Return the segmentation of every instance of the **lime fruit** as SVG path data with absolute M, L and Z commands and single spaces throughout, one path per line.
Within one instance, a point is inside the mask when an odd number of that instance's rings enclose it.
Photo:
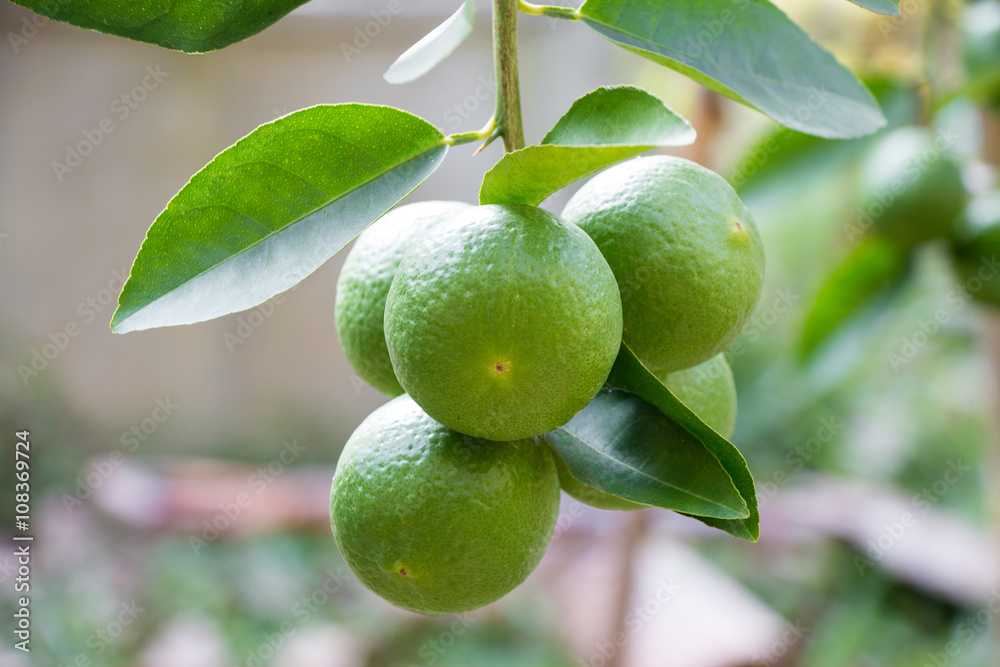
M 331 523 L 334 537 L 347 564 L 370 590 L 397 606 L 428 615 L 449 614 L 475 609 L 498 599 L 520 584 L 537 565 L 549 543 L 558 514 L 559 482 L 551 451 L 545 444 L 528 439 L 509 442 L 494 442 L 462 435 L 433 420 L 407 396 L 401 396 L 378 408 L 360 425 L 345 445 L 334 475 L 331 494 Z
M 614 276 L 595 244 L 580 228 L 536 207 L 491 205 L 474 208 L 432 229 L 406 252 L 388 294 L 385 315 L 386 340 L 395 373 L 406 392 L 434 419 L 462 433 L 494 440 L 513 440 L 543 434 L 566 423 L 596 395 L 608 376 L 620 346 L 622 325 L 621 301 Z
M 604 171 L 584 185 L 567 204 L 562 216 L 580 226 L 593 238 L 613 270 L 621 290 L 624 318 L 623 339 L 653 373 L 664 373 L 691 367 L 710 359 L 730 345 L 743 328 L 759 298 L 763 284 L 764 252 L 755 221 L 732 187 L 716 173 L 687 160 L 665 156 L 633 159 Z
M 909 126 L 891 132 L 880 140 L 866 159 L 860 174 L 859 203 L 862 219 L 871 224 L 873 230 L 907 249 L 929 240 L 950 236 L 955 219 L 965 206 L 967 198 L 957 160 L 948 151 L 947 138 L 942 135 L 934 137 L 924 128 Z
M 723 353 L 697 366 L 658 377 L 671 392 L 707 424 L 725 438 L 730 439 L 734 430 L 737 412 L 737 397 L 735 383 L 732 371 Z
M 689 408 L 717 432 L 727 439 L 731 437 L 735 423 L 737 408 L 737 399 L 734 378 L 730 367 L 723 354 L 719 354 L 708 361 L 692 368 L 659 376 L 660 380 Z M 555 458 L 562 489 L 571 496 L 584 503 L 601 509 L 618 510 L 629 510 L 640 509 L 646 506 L 601 491 L 573 477 L 560 457 L 556 453 Z
M 960 231 L 952 246 L 953 264 L 963 289 L 977 301 L 1000 308 L 1000 241 L 1000 191 L 973 200 L 960 217 Z
M 403 390 L 394 374 L 386 345 L 383 324 L 386 297 L 402 256 L 418 237 L 432 227 L 472 207 L 466 203 L 447 201 L 427 201 L 407 205 L 391 210 L 359 235 L 341 270 L 336 289 L 335 324 L 344 353 L 357 375 L 380 391 L 391 396 L 402 394 Z

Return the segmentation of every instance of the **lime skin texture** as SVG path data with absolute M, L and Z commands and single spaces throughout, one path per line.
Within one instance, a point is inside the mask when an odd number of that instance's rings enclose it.
M 741 332 L 761 295 L 764 272 L 764 249 L 753 216 L 728 183 L 717 174 L 693 162 L 669 156 L 636 158 L 608 169 L 591 179 L 570 199 L 562 215 L 592 236 L 613 270 L 621 290 L 624 320 L 623 339 L 653 373 L 665 373 L 689 368 L 705 361 L 727 348 Z
M 708 361 L 692 368 L 658 377 L 675 396 L 718 433 L 727 439 L 731 437 L 735 424 L 737 409 L 737 395 L 732 371 L 723 354 L 719 354 Z M 641 509 L 646 506 L 599 490 L 573 477 L 559 455 L 555 454 L 562 489 L 572 497 L 584 503 L 601 509 L 616 510 L 630 510 Z
M 391 397 L 404 393 L 393 371 L 384 335 L 384 314 L 386 297 L 399 264 L 405 252 L 419 236 L 434 226 L 473 206 L 465 203 L 450 201 L 428 201 L 410 204 L 393 209 L 371 225 L 358 236 L 341 270 L 336 288 L 335 323 L 338 336 L 347 359 L 358 376 L 380 391 Z
M 501 598 L 522 582 L 538 564 L 551 538 L 559 507 L 559 480 L 550 448 L 531 439 L 500 443 L 462 435 L 433 420 L 407 396 L 401 396 L 378 408 L 358 427 L 345 446 L 334 475 L 331 494 L 331 524 L 334 537 L 347 564 L 368 588 L 394 605 L 427 615 L 453 614 L 478 608 Z
M 513 440 L 541 435 L 566 423 L 594 397 L 607 378 L 620 347 L 622 328 L 621 300 L 614 275 L 593 241 L 582 230 L 549 212 L 530 206 L 487 205 L 473 208 L 428 231 L 406 252 L 388 293 L 385 315 L 386 340 L 392 364 L 401 386 L 434 419 L 462 433 L 493 440 Z

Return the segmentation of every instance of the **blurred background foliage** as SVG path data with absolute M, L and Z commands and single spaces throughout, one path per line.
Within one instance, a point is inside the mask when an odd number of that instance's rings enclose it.
M 676 152 L 718 170 L 736 186 L 761 225 L 768 263 L 764 295 L 746 332 L 728 353 L 737 379 L 740 409 L 735 437 L 758 483 L 763 535 L 758 545 L 744 544 L 675 515 L 649 510 L 637 515 L 597 512 L 564 497 L 555 539 L 541 567 L 513 596 L 474 614 L 430 620 L 394 609 L 362 589 L 342 562 L 326 527 L 328 481 L 346 436 L 380 398 L 352 377 L 334 339 L 331 302 L 338 261 L 289 298 L 238 356 L 219 342 L 240 320 L 161 332 L 132 344 L 96 325 L 70 350 L 26 383 L 17 370 L 71 318 L 79 291 L 59 300 L 74 277 L 48 278 L 31 288 L 5 272 L 0 375 L 0 429 L 4 461 L 12 460 L 13 431 L 31 428 L 35 554 L 32 586 L 33 650 L 29 661 L 0 636 L 2 665 L 409 667 L 416 665 L 627 665 L 986 666 L 1000 664 L 1000 479 L 997 423 L 1000 322 L 992 306 L 972 299 L 956 280 L 949 239 L 934 239 L 907 252 L 902 270 L 803 356 L 803 334 L 831 276 L 852 252 L 862 166 L 880 137 L 833 143 L 778 128 L 757 113 L 706 93 L 684 79 L 549 20 L 525 18 L 523 56 L 529 131 L 545 127 L 568 106 L 549 99 L 540 59 L 567 64 L 558 51 L 606 63 L 580 76 L 579 94 L 601 83 L 630 82 L 647 87 L 691 120 L 701 136 L 694 147 Z M 875 16 L 843 1 L 782 0 L 779 4 L 869 83 L 894 127 L 917 124 L 955 132 L 953 149 L 971 198 L 995 190 L 1000 149 L 1000 3 L 903 0 L 900 17 Z M 168 179 L 147 161 L 173 162 L 170 128 L 191 145 L 203 139 L 193 127 L 208 114 L 170 123 L 148 111 L 139 137 L 106 150 L 151 184 L 152 195 L 102 227 L 128 231 L 120 241 L 93 240 L 83 261 L 106 249 L 101 267 L 125 264 L 157 208 L 207 158 L 268 117 L 317 101 L 390 101 L 377 72 L 454 7 L 440 2 L 408 6 L 351 68 L 337 51 L 371 18 L 365 3 L 319 3 L 234 49 L 272 83 L 311 56 L 321 68 L 345 68 L 353 83 L 288 95 L 288 109 L 253 109 L 188 151 Z M 20 163 L 4 156 L 1 263 L 17 269 L 18 239 L 39 235 L 37 248 L 66 256 L 75 246 L 46 237 L 45 227 L 86 227 L 89 219 L 52 218 L 39 202 L 50 194 L 64 209 L 114 217 L 118 188 L 141 185 L 81 179 L 66 186 L 50 177 L 48 163 L 100 110 L 80 116 L 48 143 L 33 173 L 43 185 L 18 203 Z M 409 106 L 445 126 L 458 114 L 471 130 L 487 113 L 489 45 L 484 6 L 479 8 L 477 33 L 432 85 L 445 102 L 411 89 Z M 32 103 L 11 91 L 48 89 L 47 103 L 69 104 L 97 93 L 30 78 L 29 56 L 2 46 L 0 143 L 17 148 L 21 129 L 12 107 Z M 227 83 L 228 60 L 184 61 L 164 97 L 196 97 L 208 88 L 221 108 L 256 91 L 254 78 Z M 106 48 L 145 64 L 153 50 L 53 24 L 29 47 L 85 59 Z M 415 198 L 473 198 L 478 177 L 497 158 L 494 147 L 478 158 L 466 155 L 416 193 Z M 12 553 L 6 536 L 0 549 L 0 614 L 14 612 Z M 23 33 L 26 13 L 8 4 L 0 8 L 0 33 Z M 160 421 L 154 399 L 172 395 L 183 407 Z M 679 584 L 677 597 L 650 605 L 664 580 Z M 11 468 L 4 464 L 2 494 L 11 498 Z M 558 212 L 569 193 L 560 193 L 544 206 Z M 278 101 L 283 90 L 275 83 L 260 95 Z M 5 500 L 1 526 L 11 526 L 13 510 Z M 470 95 L 442 92 L 454 83 Z M 212 336 L 211 349 L 192 341 Z

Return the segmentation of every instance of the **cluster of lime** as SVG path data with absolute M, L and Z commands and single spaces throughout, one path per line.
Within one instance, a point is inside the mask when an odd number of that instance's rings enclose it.
M 535 568 L 548 544 L 557 518 L 560 486 L 575 497 L 599 507 L 626 509 L 641 506 L 592 488 L 573 478 L 544 436 L 584 409 L 606 382 L 624 339 L 649 369 L 720 434 L 731 435 L 737 402 L 730 368 L 720 353 L 735 339 L 750 316 L 762 290 L 764 253 L 754 220 L 732 188 L 719 175 L 684 159 L 659 156 L 635 159 L 607 170 L 582 187 L 559 217 L 537 207 L 428 202 L 395 208 L 362 234 L 345 262 L 337 288 L 336 325 L 345 353 L 358 375 L 395 399 L 373 412 L 347 441 L 333 480 L 331 506 L 332 531 L 348 565 L 371 590 L 400 607 L 428 614 L 454 613 L 479 607 L 508 594 Z

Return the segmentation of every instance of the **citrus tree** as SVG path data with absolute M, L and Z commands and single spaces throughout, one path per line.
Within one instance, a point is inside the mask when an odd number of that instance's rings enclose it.
M 587 0 L 578 8 L 492 0 L 492 25 L 497 87 L 495 113 L 484 127 L 450 135 L 402 109 L 359 104 L 320 105 L 288 114 L 260 127 L 215 157 L 180 190 L 150 227 L 118 300 L 110 328 L 117 333 L 200 322 L 253 307 L 292 287 L 358 237 L 338 282 L 337 326 L 345 352 L 360 376 L 394 399 L 368 417 L 347 443 L 332 484 L 332 530 L 347 563 L 368 587 L 399 606 L 429 614 L 452 613 L 491 603 L 522 582 L 542 557 L 555 525 L 560 487 L 585 502 L 609 509 L 661 508 L 687 515 L 747 541 L 759 538 L 759 518 L 753 480 L 743 456 L 730 441 L 736 410 L 732 374 L 721 354 L 743 329 L 760 295 L 764 269 L 763 245 L 750 212 L 724 178 L 693 162 L 666 156 L 636 157 L 649 150 L 694 143 L 693 127 L 652 93 L 630 86 L 600 88 L 578 99 L 537 143 L 527 144 L 522 127 L 517 55 L 519 14 L 566 20 L 756 110 L 796 132 L 832 140 L 869 136 L 887 123 L 875 98 L 857 78 L 768 0 Z M 221 49 L 261 31 L 307 0 L 144 2 L 16 0 L 44 17 L 189 53 Z M 506 152 L 483 178 L 476 206 L 450 201 L 400 205 L 458 145 L 502 141 Z M 445 22 L 402 54 L 384 76 L 391 84 L 413 82 L 449 55 L 472 30 L 474 2 L 467 0 Z M 557 215 L 539 207 L 553 192 L 602 170 Z M 856 4 L 886 15 L 899 12 L 896 0 L 856 0 Z

